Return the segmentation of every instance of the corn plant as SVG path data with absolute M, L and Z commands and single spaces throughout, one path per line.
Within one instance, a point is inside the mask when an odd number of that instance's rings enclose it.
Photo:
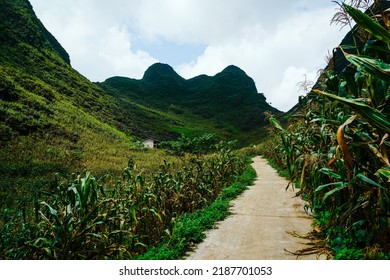
M 0 231 L 0 257 L 10 259 L 130 259 L 144 253 L 164 239 L 170 239 L 177 220 L 183 214 L 190 213 L 209 205 L 216 200 L 222 189 L 232 183 L 245 169 L 244 159 L 232 150 L 233 143 L 220 143 L 215 148 L 215 153 L 201 156 L 197 154 L 186 154 L 186 160 L 180 165 L 165 162 L 149 181 L 142 174 L 133 160 L 129 161 L 122 178 L 118 179 L 114 185 L 108 185 L 104 178 L 97 179 L 88 171 L 84 176 L 78 175 L 69 182 L 58 183 L 55 189 L 41 193 L 33 208 L 17 211 L 17 215 L 11 214 L 4 209 L 1 217 L 4 222 Z
M 302 104 L 300 111 L 295 117 L 301 121 L 292 123 L 286 130 L 271 117 L 271 124 L 275 127 L 283 145 L 277 146 L 278 154 L 284 155 L 284 162 L 288 167 L 290 176 L 301 189 L 300 193 L 307 201 L 315 214 L 324 235 L 335 252 L 337 258 L 381 258 L 389 256 L 390 248 L 390 177 L 389 152 L 390 118 L 389 101 L 390 97 L 389 34 L 388 28 L 366 14 L 344 3 L 342 7 L 357 24 L 370 35 L 363 48 L 343 46 L 339 47 L 346 60 L 350 63 L 345 70 L 338 74 L 330 68 L 326 69 L 322 77 L 322 83 L 309 93 Z M 359 49 L 358 54 L 349 53 L 348 49 Z

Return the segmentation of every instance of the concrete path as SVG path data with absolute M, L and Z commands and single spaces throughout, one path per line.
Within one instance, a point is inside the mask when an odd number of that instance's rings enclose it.
M 260 259 L 279 260 L 297 259 L 295 255 L 286 252 L 285 249 L 292 252 L 305 248 L 307 240 L 295 237 L 286 232 L 295 232 L 300 235 L 305 235 L 311 231 L 312 220 L 303 210 L 304 204 L 300 198 L 294 197 L 294 193 L 290 188 L 286 191 L 287 181 L 278 175 L 274 169 L 262 157 L 255 157 L 253 165 L 257 173 L 257 178 L 254 184 L 232 203 L 232 215 L 223 221 L 217 224 L 217 228 L 208 232 L 206 239 L 186 258 L 192 260 L 225 260 L 231 259 L 240 260 L 256 260 Z M 316 259 L 316 254 L 300 257 L 298 259 Z

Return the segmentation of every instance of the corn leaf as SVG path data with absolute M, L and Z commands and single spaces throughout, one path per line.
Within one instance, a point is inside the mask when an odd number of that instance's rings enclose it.
M 323 202 L 324 201 L 330 196 L 337 192 L 342 190 L 343 189 L 348 187 L 348 184 L 343 182 L 338 182 L 334 184 L 339 186 L 326 193 L 325 194 L 323 198 Z
M 88 172 L 86 178 L 82 178 L 81 181 L 81 202 L 82 208 L 84 208 L 85 209 L 87 205 L 89 192 L 90 190 L 90 185 L 88 183 Z
M 359 115 L 368 121 L 372 125 L 377 128 L 383 130 L 388 133 L 390 132 L 390 119 L 384 114 L 380 112 L 380 111 L 365 104 L 354 100 L 345 98 L 319 90 L 312 90 L 317 93 L 325 96 L 329 98 L 340 102 L 346 105 L 355 111 Z
M 345 183 L 343 182 L 333 182 L 335 183 L 330 183 L 321 185 L 316 188 L 315 191 L 316 192 L 318 192 L 322 190 L 327 187 L 332 186 L 340 186 L 338 187 L 344 186 Z
M 59 224 L 61 224 L 61 221 L 56 210 L 51 207 L 50 205 L 43 201 L 41 201 L 40 204 L 46 206 L 48 210 L 50 215 L 55 218 L 56 222 Z
M 367 183 L 368 183 L 382 189 L 386 190 L 386 188 L 385 188 L 369 178 L 364 175 L 365 174 L 360 173 L 356 175 L 356 177 Z
M 115 230 L 111 232 L 110 231 L 109 235 L 113 235 L 118 234 L 118 233 L 129 234 L 129 231 L 127 230 Z
M 283 132 L 287 135 L 289 135 L 289 132 L 283 128 L 277 120 L 273 117 L 272 116 L 269 120 L 272 126 L 273 126 L 277 129 Z
M 340 175 L 336 173 L 331 169 L 327 168 L 322 168 L 321 167 L 320 172 L 336 179 L 342 179 L 341 175 Z
M 153 208 L 148 209 L 151 211 L 149 212 L 152 212 L 161 222 L 162 220 L 162 219 L 159 213 L 157 213 L 157 211 Z
M 380 176 L 378 175 L 382 175 L 385 176 L 388 180 L 389 183 L 390 181 L 390 171 L 389 169 L 381 168 L 383 169 L 379 169 L 376 173 L 375 175 Z
M 35 240 L 34 241 L 32 244 L 34 246 L 41 247 L 43 244 L 49 246 L 51 245 L 51 240 L 50 240 L 46 238 L 41 237 L 39 238 L 38 238 Z
M 342 3 L 343 6 L 347 12 L 354 20 L 358 25 L 373 35 L 378 39 L 385 42 L 385 43 L 390 44 L 390 33 L 383 27 L 377 22 L 371 18 L 371 17 L 357 9 L 354 8 L 344 3 Z
M 384 149 L 382 152 L 378 150 L 378 148 L 373 145 L 369 144 L 368 145 L 369 148 L 377 158 L 382 162 L 388 166 L 390 166 L 389 160 L 385 154 L 383 154 L 383 151 L 385 151 Z
M 380 79 L 387 82 L 390 82 L 390 65 L 379 60 L 360 56 L 346 53 L 342 48 L 340 48 L 343 54 L 347 60 L 357 67 L 360 67 L 363 71 Z

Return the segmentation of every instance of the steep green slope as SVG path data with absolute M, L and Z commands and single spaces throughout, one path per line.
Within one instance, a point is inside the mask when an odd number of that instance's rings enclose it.
M 15 1 L 1 0 L 0 27 L 1 37 L 2 43 L 0 47 L 2 52 L 2 59 L 10 58 L 15 59 L 23 65 L 23 56 L 18 56 L 17 48 L 13 47 L 24 43 L 38 49 L 54 53 L 63 59 L 66 63 L 70 64 L 70 59 L 68 54 L 50 32 L 47 31 L 37 17 L 32 12 L 32 5 L 27 1 Z
M 265 125 L 264 119 L 262 113 L 266 111 L 270 111 L 276 114 L 280 112 L 268 104 L 264 95 L 260 93 L 258 93 L 253 79 L 246 75 L 244 71 L 235 66 L 229 66 L 213 77 L 207 78 L 202 75 L 204 82 L 199 82 L 199 78 L 189 80 L 190 88 L 195 98 L 193 100 L 189 99 L 185 100 L 185 105 L 191 108 L 196 108 L 194 112 L 200 115 L 204 115 L 209 118 L 214 119 L 219 122 L 227 124 L 232 126 L 241 132 L 256 130 Z M 193 106 L 196 104 L 202 104 L 202 106 Z
M 130 157 L 139 155 L 132 152 L 133 139 L 126 134 L 131 131 L 131 127 L 125 123 L 116 104 L 117 100 L 81 75 L 71 67 L 68 54 L 38 20 L 28 0 L 0 0 L 0 180 L 0 204 L 5 205 L 14 203 L 13 198 L 29 200 L 34 192 L 49 186 L 56 173 L 66 174 L 87 168 L 98 174 L 109 172 L 121 172 Z

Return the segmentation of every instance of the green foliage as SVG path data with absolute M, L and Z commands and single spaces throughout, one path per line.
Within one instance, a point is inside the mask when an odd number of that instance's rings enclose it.
M 388 30 L 386 30 L 386 28 L 381 26 L 378 22 L 374 20 L 368 15 L 362 12 L 361 11 L 350 6 L 345 3 L 342 3 L 343 6 L 347 13 L 355 20 L 358 25 L 366 30 L 373 35 L 378 39 L 388 44 L 390 44 L 390 36 Z
M 267 154 L 288 171 L 290 179 L 301 188 L 300 193 L 308 202 L 317 220 L 317 225 L 335 253 L 335 259 L 367 259 L 388 258 L 390 254 L 390 193 L 389 174 L 390 166 L 388 158 L 390 144 L 388 138 L 390 130 L 389 121 L 390 112 L 389 99 L 390 94 L 389 81 L 389 46 L 386 38 L 389 37 L 389 32 L 368 16 L 343 3 L 346 9 L 361 27 L 371 33 L 371 37 L 357 54 L 348 54 L 345 50 L 359 47 L 343 47 L 344 56 L 351 64 L 338 75 L 329 68 L 324 72 L 318 89 L 312 91 L 302 102 L 299 110 L 295 114 L 289 124 L 288 129 L 283 128 L 274 118 L 270 119 L 276 136 L 272 151 Z
M 216 143 L 213 134 L 222 139 L 231 139 L 233 134 L 243 144 L 264 134 L 256 127 L 265 123 L 258 116 L 265 110 L 277 111 L 267 104 L 263 95 L 257 93 L 253 81 L 240 69 L 232 65 L 214 77 L 200 76 L 187 81 L 175 73 L 171 67 L 159 64 L 152 66 L 141 80 L 114 77 L 101 84 L 93 84 L 71 67 L 69 55 L 38 19 L 27 0 L 0 0 L 0 241 L 0 259 L 104 259 L 133 258 L 171 235 L 173 228 L 180 228 L 179 217 L 208 206 L 215 201 L 223 188 L 235 181 L 244 168 L 243 158 L 232 151 L 232 143 Z M 141 150 L 133 137 L 143 138 L 150 137 L 163 141 L 176 139 L 182 133 L 186 134 L 179 142 L 188 142 L 177 149 L 187 153 L 182 163 L 158 150 Z M 139 167 L 130 162 L 123 177 L 118 180 L 128 158 L 134 158 Z M 229 188 L 222 193 L 225 198 L 234 196 L 237 190 Z M 214 217 L 219 211 L 209 215 Z
M 246 169 L 236 182 L 229 186 L 223 189 L 217 200 L 210 205 L 192 213 L 187 213 L 179 217 L 172 232 L 168 232 L 168 236 L 163 241 L 163 242 L 154 247 L 150 248 L 145 254 L 141 255 L 138 259 L 155 260 L 169 260 L 180 259 L 184 257 L 188 250 L 192 248 L 194 243 L 200 243 L 205 237 L 205 231 L 214 227 L 215 223 L 225 218 L 230 214 L 229 209 L 229 202 L 245 190 L 252 184 L 256 176 L 255 170 L 250 165 L 248 161 Z
M 182 157 L 186 154 L 189 153 L 198 155 L 202 155 L 217 150 L 218 146 L 217 145 L 217 139 L 215 135 L 211 134 L 204 134 L 204 135 L 197 137 L 190 138 L 185 136 L 186 135 L 182 135 L 178 140 L 174 141 L 163 142 L 159 144 L 159 147 L 167 150 L 171 154 L 175 156 Z
M 86 169 L 100 175 L 108 172 L 116 176 L 122 171 L 128 158 L 135 157 L 140 160 L 147 173 L 155 170 L 167 156 L 158 151 L 148 151 L 148 157 L 143 156 L 146 151 L 135 149 L 136 143 L 133 137 L 144 138 L 152 137 L 159 141 L 166 141 L 176 139 L 183 133 L 188 137 L 209 133 L 213 133 L 222 139 L 230 139 L 232 133 L 243 139 L 248 138 L 230 122 L 206 119 L 195 114 L 193 101 L 207 100 L 205 91 L 199 96 L 189 99 L 185 97 L 187 90 L 181 87 L 185 82 L 193 93 L 197 88 L 209 87 L 208 82 L 202 83 L 203 78 L 186 81 L 178 75 L 168 65 L 156 65 L 148 70 L 143 80 L 135 80 L 115 77 L 99 85 L 90 82 L 71 67 L 68 54 L 51 34 L 45 28 L 36 16 L 28 0 L 2 0 L 0 4 L 0 113 L 0 199 L 5 208 L 21 200 L 29 204 L 33 203 L 30 194 L 51 188 L 50 182 L 57 172 L 65 175 Z M 245 79 L 250 79 L 238 70 L 233 68 L 220 74 L 222 78 L 235 76 L 234 72 L 240 76 L 229 87 L 227 96 L 234 92 L 250 96 L 249 103 L 253 99 L 265 99 L 252 94 L 254 83 L 250 91 L 242 88 Z M 213 100 L 213 104 L 206 104 L 205 115 L 217 109 L 233 116 L 237 115 L 228 108 L 220 108 L 220 100 L 226 88 L 216 82 L 212 82 L 213 86 L 219 88 L 219 97 Z M 240 105 L 232 101 L 233 106 Z
M 163 240 L 170 240 L 178 231 L 182 237 L 190 240 L 191 227 L 182 228 L 181 224 L 186 215 L 208 206 L 217 200 L 223 188 L 233 183 L 244 171 L 245 163 L 243 158 L 223 145 L 216 153 L 203 158 L 191 157 L 180 167 L 170 163 L 164 163 L 151 179 L 147 179 L 138 171 L 134 161 L 130 160 L 122 178 L 113 183 L 107 183 L 105 177 L 97 179 L 88 172 L 83 176 L 77 175 L 71 182 L 56 180 L 51 190 L 42 190 L 35 196 L 33 205 L 24 205 L 18 209 L 3 208 L 0 217 L 1 228 L 0 235 L 0 258 L 5 259 L 124 259 L 133 258 L 143 253 Z M 222 192 L 223 199 L 230 198 L 237 193 L 237 184 Z M 207 219 L 220 219 L 222 214 L 217 210 Z

